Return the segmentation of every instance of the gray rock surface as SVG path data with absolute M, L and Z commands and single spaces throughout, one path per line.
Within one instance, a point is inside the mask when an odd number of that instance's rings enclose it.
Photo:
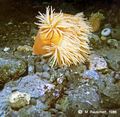
M 100 78 L 100 76 L 97 71 L 93 70 L 88 70 L 84 71 L 84 72 L 82 77 L 86 79 L 90 79 L 99 80 Z
M 112 77 L 109 75 L 110 76 L 103 77 L 103 80 L 105 84 L 105 86 L 101 91 L 101 97 L 102 101 L 101 106 L 105 108 L 119 108 L 120 106 L 120 89 L 119 91 L 120 87 L 119 81 L 117 82 L 116 83 L 114 77 Z
M 37 104 L 34 106 L 27 106 L 23 108 L 18 111 L 10 110 L 12 111 L 7 112 L 6 117 L 51 117 L 51 113 L 47 111 L 45 111 L 43 110 L 47 107 L 42 103 L 40 102 L 42 101 L 37 101 Z
M 16 81 L 12 81 L 6 84 L 3 90 L 0 91 L 0 117 L 5 117 L 5 116 L 9 117 L 11 116 L 13 117 L 12 113 L 13 114 L 15 114 L 15 111 L 13 110 L 11 110 L 11 108 L 9 104 L 9 98 L 13 91 L 17 91 L 24 92 L 32 96 L 30 97 L 36 99 L 37 103 L 35 105 L 31 105 L 31 104 L 27 106 L 25 106 L 21 109 L 17 111 L 17 116 L 21 117 L 25 117 L 27 116 L 32 117 L 40 115 L 40 117 L 46 116 L 44 117 L 50 117 L 50 113 L 48 112 L 44 112 L 44 109 L 48 107 L 43 103 L 41 103 L 43 102 L 39 100 L 41 99 L 45 96 L 45 92 L 51 90 L 51 88 L 54 88 L 54 85 L 49 83 L 47 80 L 43 80 L 38 76 L 36 74 L 34 75 L 30 75 L 23 77 L 20 79 Z
M 29 76 L 24 77 L 18 82 L 17 87 L 16 87 L 18 91 L 25 92 L 31 95 L 31 97 L 37 98 L 44 95 L 46 91 L 52 89 L 50 88 L 54 88 L 54 85 L 49 83 L 47 80 L 43 80 L 43 79 L 36 75 L 30 75 L 32 76 L 27 75 Z
M 25 62 L 21 60 L 15 59 L 9 59 L 11 58 L 8 59 L 0 58 L 0 87 L 1 87 L 7 82 L 11 80 L 14 80 L 18 78 L 24 74 L 25 74 L 26 70 L 27 70 L 27 66 Z
M 118 41 L 115 39 L 109 39 L 107 42 L 107 43 L 110 47 L 117 48 L 118 48 L 119 44 L 118 46 Z
M 103 57 L 96 54 L 91 54 L 90 59 L 90 64 L 89 69 L 92 70 L 97 70 L 101 71 L 107 69 L 108 67 L 107 68 L 107 63 Z
M 78 115 L 78 110 L 85 110 L 94 109 L 99 107 L 100 100 L 100 96 L 98 95 L 97 90 L 96 88 L 91 86 L 87 84 L 82 84 L 84 85 L 80 85 L 80 86 L 73 90 L 69 91 L 68 98 L 68 106 L 66 110 L 66 115 L 72 117 L 73 115 L 73 117 Z
M 11 108 L 15 109 L 19 109 L 25 106 L 30 104 L 31 96 L 29 94 L 22 92 L 16 91 L 14 92 L 10 95 L 9 100 Z
M 101 57 L 102 55 L 107 63 L 108 67 L 108 68 L 114 71 L 119 71 L 120 69 L 120 63 L 119 65 L 120 59 L 120 47 L 116 48 L 118 49 L 112 48 L 106 48 L 104 47 L 99 50 L 97 50 L 97 52 Z

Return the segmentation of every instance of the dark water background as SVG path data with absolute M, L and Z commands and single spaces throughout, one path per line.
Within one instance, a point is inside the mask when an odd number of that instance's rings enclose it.
M 79 12 L 94 12 L 99 10 L 100 9 L 107 11 L 109 11 L 111 9 L 115 10 L 117 5 L 117 12 L 119 8 L 119 0 L 0 0 L 0 21 L 9 21 L 11 19 L 17 21 L 28 21 L 32 22 L 34 18 L 37 14 L 38 11 L 45 12 L 45 7 L 49 5 L 49 6 L 53 6 L 56 10 L 57 11 L 61 10 L 61 8 L 63 12 L 71 13 L 73 14 Z

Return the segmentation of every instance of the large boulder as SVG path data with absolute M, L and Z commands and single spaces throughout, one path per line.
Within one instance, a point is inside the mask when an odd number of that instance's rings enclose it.
M 44 80 L 37 75 L 35 73 L 34 75 L 30 75 L 23 77 L 20 79 L 15 81 L 11 81 L 5 84 L 4 89 L 0 91 L 0 117 L 10 117 L 16 115 L 20 117 L 31 117 L 38 116 L 43 117 L 43 116 L 47 117 L 51 117 L 51 114 L 49 112 L 45 112 L 44 109 L 48 107 L 47 104 L 44 103 L 44 101 L 42 101 L 46 94 L 45 94 L 48 90 L 48 92 L 55 87 L 54 86 L 54 85 L 50 83 L 46 80 Z M 20 95 L 15 97 L 12 97 L 12 101 L 13 103 L 13 98 L 15 98 L 15 103 L 20 103 L 21 101 L 21 104 L 12 105 L 14 104 L 12 103 L 11 102 L 11 96 L 13 96 L 14 92 L 16 95 L 16 92 L 19 92 Z M 30 96 L 26 98 L 26 94 Z M 27 100 L 27 104 L 26 102 Z M 29 104 L 28 102 L 29 100 Z M 16 110 L 18 111 L 15 111 Z

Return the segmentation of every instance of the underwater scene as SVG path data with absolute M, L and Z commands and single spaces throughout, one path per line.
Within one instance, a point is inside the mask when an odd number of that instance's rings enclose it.
M 120 5 L 119 0 L 0 0 L 0 117 L 120 117 Z

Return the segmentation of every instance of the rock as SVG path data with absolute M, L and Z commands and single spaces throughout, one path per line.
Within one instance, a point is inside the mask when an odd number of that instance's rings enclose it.
M 66 116 L 69 117 L 69 116 L 74 117 L 76 116 L 77 117 L 78 115 L 77 111 L 80 110 L 89 110 L 97 108 L 96 109 L 99 107 L 100 99 L 100 98 L 97 92 L 96 88 L 95 88 L 92 86 L 86 84 L 82 84 L 84 85 L 81 85 L 75 89 L 70 91 L 69 92 L 68 99 L 68 103 L 69 103 L 66 110 Z
M 58 79 L 57 77 L 57 82 L 58 84 L 62 84 L 64 80 L 64 78 L 63 77 L 59 77 Z
M 13 23 L 14 22 L 10 21 L 5 25 L 12 25 Z
M 54 108 L 52 108 L 48 110 L 53 114 L 56 114 L 58 110 Z
M 36 105 L 37 104 L 37 100 L 35 98 L 31 98 L 30 103 L 32 105 Z
M 9 102 L 9 98 L 11 94 L 12 95 L 12 97 L 15 92 L 19 92 L 22 93 L 22 97 L 24 97 L 25 100 L 26 98 L 23 96 L 24 92 L 26 94 L 28 94 L 33 100 L 33 97 L 36 101 L 34 105 L 32 104 L 32 106 L 30 105 L 24 106 L 19 103 L 21 105 L 17 106 L 19 105 L 11 105 L 16 108 L 16 106 L 20 108 L 21 106 L 22 108 L 18 110 L 16 115 L 22 117 L 27 116 L 32 117 L 36 117 L 41 115 L 41 117 L 43 117 L 44 114 L 45 116 L 46 117 L 51 117 L 51 114 L 49 112 L 45 112 L 44 109 L 47 108 L 47 105 L 42 102 L 41 100 L 45 95 L 46 91 L 50 92 L 49 91 L 54 88 L 54 85 L 50 83 L 46 80 L 44 80 L 35 74 L 34 75 L 30 75 L 23 77 L 20 79 L 15 81 L 11 81 L 5 84 L 4 88 L 1 92 L 0 90 L 0 116 L 3 117 L 9 117 L 15 115 L 15 111 L 11 109 Z M 24 98 L 19 98 L 21 99 L 17 101 L 19 101 L 21 100 L 27 104 L 31 104 L 29 101 L 29 97 L 26 101 L 22 100 L 22 99 Z M 14 102 L 13 100 L 14 96 L 12 99 L 13 103 Z
M 66 75 L 65 74 L 68 69 L 67 69 L 63 67 L 64 68 L 54 69 L 56 68 L 51 68 L 50 71 L 50 81 L 53 82 L 57 79 L 62 77 Z
M 84 72 L 82 77 L 86 79 L 90 79 L 99 80 L 100 78 L 100 76 L 97 71 L 93 70 L 88 70 L 84 71 Z
M 25 46 L 19 46 L 17 47 L 17 51 L 24 52 L 32 52 L 32 47 L 27 45 L 23 45 Z
M 59 117 L 66 117 L 64 112 L 58 112 L 56 116 Z
M 15 109 L 19 109 L 29 104 L 30 104 L 30 100 L 31 98 L 29 94 L 17 91 L 14 92 L 10 95 L 9 100 L 11 108 Z
M 112 38 L 119 40 L 120 40 L 120 27 L 113 29 L 112 30 Z
M 9 105 L 9 96 L 11 93 L 12 88 L 6 85 L 5 88 L 6 89 L 1 90 L 0 93 L 0 117 L 5 117 L 5 113 L 10 110 L 8 109 L 10 108 Z
M 105 89 L 103 91 L 104 94 L 110 98 L 114 98 L 112 99 L 117 100 L 118 105 L 120 105 L 120 90 L 119 89 L 120 87 L 116 85 L 112 84 L 113 85 L 107 85 Z
M 105 83 L 104 78 L 102 74 L 99 74 L 99 78 L 100 77 L 98 80 L 94 80 L 94 81 L 88 83 L 90 84 L 97 87 L 99 89 L 99 93 L 100 92 L 104 90 L 106 86 L 106 81 Z
M 5 52 L 7 52 L 11 49 L 9 47 L 5 47 L 3 50 Z
M 118 82 L 115 82 L 116 79 L 113 77 L 112 78 L 113 73 L 112 75 L 108 74 L 101 74 L 100 79 L 95 82 L 92 86 L 95 85 L 93 86 L 97 86 L 101 98 L 99 99 L 101 99 L 100 104 L 101 102 L 100 107 L 101 107 L 105 109 L 105 108 L 110 109 L 116 109 L 120 107 L 120 86 Z
M 28 56 L 27 60 L 28 66 L 28 74 L 31 75 L 35 73 L 35 57 L 33 56 Z
M 25 92 L 31 95 L 31 97 L 32 97 L 36 98 L 44 95 L 46 91 L 50 90 L 55 87 L 54 86 L 54 85 L 49 83 L 47 80 L 43 80 L 43 79 L 36 75 L 29 75 L 27 76 L 22 78 L 19 82 L 17 86 L 18 91 Z
M 111 70 L 118 71 L 120 69 L 120 65 L 118 63 L 117 58 L 116 60 L 112 59 L 110 59 L 111 57 L 107 59 L 106 60 L 108 64 L 108 68 L 113 69 Z
M 56 104 L 55 107 L 58 111 L 62 111 L 62 106 L 58 104 Z
M 49 107 L 55 107 L 55 106 L 57 102 L 57 100 L 58 102 L 60 98 L 61 99 L 63 95 L 65 90 L 66 90 L 67 80 L 66 78 L 63 78 L 63 80 L 62 84 L 60 84 L 57 82 L 57 78 L 53 83 L 55 84 L 54 90 L 53 88 L 50 92 L 48 90 L 46 93 L 46 103 L 47 103 Z
M 70 78 L 71 76 L 70 75 L 70 71 L 67 70 L 65 73 L 65 77 Z
M 107 44 L 111 47 L 118 48 L 119 44 L 118 46 L 118 41 L 115 39 L 109 39 L 107 42 Z
M 120 106 L 120 86 L 116 85 L 112 83 L 111 82 L 111 86 L 110 84 L 106 86 L 106 87 L 102 92 L 103 96 L 102 94 L 101 100 L 102 98 L 102 102 L 101 106 L 105 108 L 119 108 Z
M 65 97 L 63 97 L 60 101 L 60 105 L 59 103 L 60 107 L 58 107 L 56 106 L 57 111 L 58 110 L 63 110 L 61 111 L 66 112 L 66 110 L 69 104 L 68 96 Z M 68 93 L 69 95 L 69 90 Z M 57 105 L 57 104 L 56 103 L 56 105 Z M 57 108 L 58 108 L 58 109 L 57 110 Z
M 74 71 L 74 73 L 78 73 L 80 76 L 82 72 L 83 73 L 85 69 L 86 71 L 86 66 L 82 64 L 78 65 L 77 67 L 75 66 L 71 66 L 70 72 L 71 70 L 72 74 Z M 69 74 L 70 74 L 70 73 L 69 72 Z
M 50 75 L 51 73 L 50 80 L 52 82 L 54 82 L 55 81 L 58 76 L 59 78 L 57 71 L 56 71 L 52 69 L 51 71 L 50 69 Z
M 99 47 L 99 46 L 101 42 L 100 41 L 100 37 L 99 36 L 95 34 L 91 34 L 89 38 L 91 39 L 89 39 L 91 44 L 94 46 L 92 47 Z
M 91 70 L 95 70 L 102 71 L 108 68 L 107 65 L 107 63 L 104 58 L 100 56 L 95 54 L 91 54 L 90 59 L 90 64 L 89 69 Z
M 0 87 L 1 87 L 7 82 L 11 80 L 14 80 L 18 78 L 24 74 L 25 74 L 27 70 L 27 66 L 25 62 L 21 60 L 15 59 L 9 59 L 11 58 L 8 59 L 0 58 Z
M 40 61 L 42 62 L 36 62 L 35 65 L 35 71 L 38 72 L 43 72 L 43 65 L 45 64 L 44 61 Z
M 43 110 L 46 108 L 46 105 L 42 103 L 40 103 L 42 102 L 38 100 L 36 105 L 34 106 L 26 106 L 23 108 L 17 111 L 12 110 L 8 112 L 7 113 L 6 117 L 14 117 L 13 115 L 15 115 L 15 117 L 46 117 L 51 117 L 51 113 Z
M 55 89 L 53 92 L 53 96 L 55 97 L 59 97 L 60 95 L 60 90 L 59 89 Z
M 107 41 L 107 37 L 103 36 L 102 35 L 100 39 L 102 39 L 100 40 L 106 42 Z
M 108 48 L 104 47 L 100 49 L 96 52 L 101 56 L 104 56 L 104 58 L 107 63 L 108 69 L 109 67 L 108 72 L 110 68 L 111 69 L 114 71 L 119 71 L 120 70 L 120 66 L 119 62 L 120 60 L 119 47 L 115 49 L 116 48 Z
M 112 72 L 111 74 L 114 79 L 119 81 L 120 79 L 120 71 L 118 72 Z
M 101 35 L 107 37 L 105 36 L 109 36 L 111 34 L 112 30 L 109 28 L 105 28 L 101 31 Z
M 42 74 L 42 78 L 48 79 L 49 81 L 50 77 L 50 74 L 47 72 L 43 72 Z
M 37 33 L 38 30 L 34 28 L 36 27 L 33 25 L 31 27 L 30 35 L 33 36 Z
M 50 67 L 46 64 L 44 64 L 43 67 L 43 71 L 47 71 L 46 72 L 50 70 Z

